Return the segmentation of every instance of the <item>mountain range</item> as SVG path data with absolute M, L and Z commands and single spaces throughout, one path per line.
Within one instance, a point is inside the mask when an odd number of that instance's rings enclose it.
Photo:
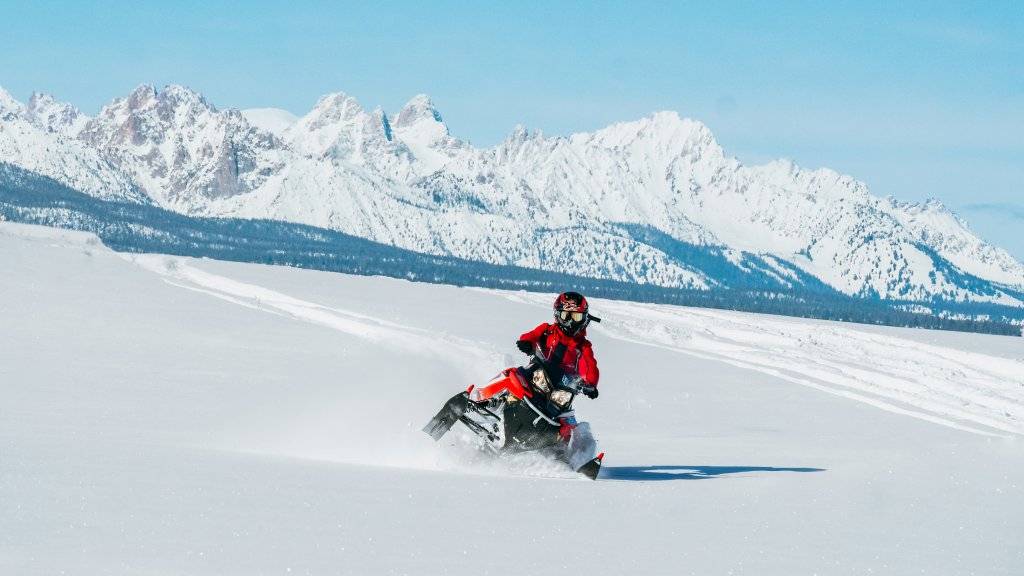
M 192 216 L 272 219 L 315 226 L 422 253 L 663 287 L 709 290 L 732 287 L 743 278 L 772 290 L 828 288 L 848 295 L 891 300 L 977 302 L 1024 306 L 1024 266 L 1007 252 L 980 239 L 963 220 L 939 202 L 910 203 L 874 196 L 861 181 L 828 169 L 807 170 L 785 160 L 750 167 L 727 155 L 704 124 L 667 111 L 588 133 L 551 137 L 519 127 L 496 147 L 478 148 L 452 135 L 428 96 L 416 96 L 394 115 L 363 108 L 354 97 L 341 93 L 326 95 L 302 118 L 277 109 L 220 110 L 191 89 L 174 85 L 159 90 L 144 84 L 89 118 L 74 107 L 38 92 L 22 104 L 0 88 L 0 161 L 43 175 L 96 198 L 151 205 Z

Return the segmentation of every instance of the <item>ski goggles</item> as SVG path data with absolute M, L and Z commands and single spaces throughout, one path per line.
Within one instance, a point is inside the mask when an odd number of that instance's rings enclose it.
M 557 312 L 559 320 L 566 321 L 580 322 L 584 320 L 586 313 L 577 311 L 561 311 Z

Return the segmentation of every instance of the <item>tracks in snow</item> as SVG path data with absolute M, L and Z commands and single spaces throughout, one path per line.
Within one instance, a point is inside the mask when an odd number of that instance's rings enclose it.
M 504 355 L 496 349 L 480 343 L 447 335 L 441 335 L 341 308 L 326 306 L 300 299 L 260 286 L 237 281 L 227 277 L 207 272 L 190 265 L 188 259 L 161 255 L 137 254 L 125 254 L 124 257 L 145 269 L 163 276 L 165 281 L 173 285 L 202 293 L 243 306 L 289 317 L 325 327 L 376 343 L 383 343 L 419 354 L 445 358 L 455 358 L 475 364 L 480 363 L 492 367 Z
M 987 435 L 1024 434 L 1024 361 L 953 349 L 837 325 L 721 311 L 600 300 L 598 307 L 608 321 L 597 328 L 614 338 L 667 349 L 752 370 L 900 414 L 973 433 Z M 331 328 L 373 342 L 384 342 L 420 354 L 456 357 L 476 365 L 494 367 L 504 355 L 494 347 L 450 336 L 440 338 L 433 333 L 351 311 L 306 301 L 256 285 L 244 283 L 190 266 L 187 259 L 157 255 L 124 255 L 143 268 L 162 275 L 167 282 L 245 306 Z M 547 296 L 497 291 L 506 298 L 546 306 Z
M 722 311 L 600 300 L 595 307 L 606 321 L 596 327 L 611 337 L 640 344 L 655 346 L 752 370 L 880 408 L 884 410 L 983 435 L 1024 434 L 1024 361 L 959 350 L 830 323 Z M 546 296 L 504 293 L 508 298 L 547 306 Z

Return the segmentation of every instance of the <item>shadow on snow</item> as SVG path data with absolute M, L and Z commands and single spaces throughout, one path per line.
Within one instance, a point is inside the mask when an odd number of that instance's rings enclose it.
M 798 467 L 733 466 L 684 466 L 680 465 L 666 466 L 611 466 L 601 468 L 600 479 L 635 481 L 699 480 L 715 478 L 726 475 L 754 472 L 818 472 L 826 470 L 820 468 Z

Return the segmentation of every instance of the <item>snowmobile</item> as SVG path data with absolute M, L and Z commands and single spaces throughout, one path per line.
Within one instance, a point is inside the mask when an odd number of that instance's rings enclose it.
M 597 478 L 604 454 L 593 455 L 596 450 L 596 442 L 591 435 L 588 422 L 576 422 L 572 404 L 576 396 L 587 389 L 587 385 L 579 376 L 565 374 L 556 361 L 552 361 L 537 346 L 527 366 L 506 368 L 485 385 L 479 387 L 473 386 L 449 399 L 422 430 L 438 441 L 459 421 L 483 441 L 481 447 L 497 455 L 524 452 L 540 452 L 563 461 L 574 470 L 592 479 Z M 571 431 L 568 441 L 563 439 L 566 427 Z

